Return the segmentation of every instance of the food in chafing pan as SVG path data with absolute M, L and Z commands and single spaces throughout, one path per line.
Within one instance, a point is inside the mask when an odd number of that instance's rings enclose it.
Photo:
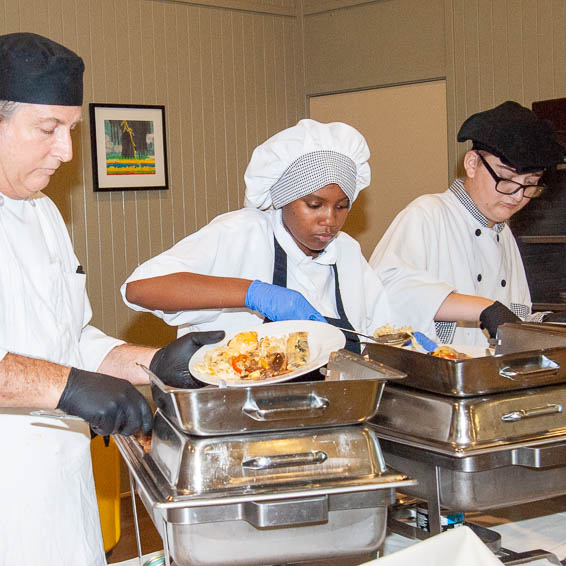
M 196 364 L 195 369 L 206 374 L 227 379 L 260 380 L 289 373 L 302 367 L 308 363 L 309 357 L 308 332 L 295 332 L 278 337 L 268 336 L 259 339 L 257 331 L 249 331 L 236 334 L 226 345 L 219 346 L 206 352 L 203 362 Z
M 147 434 L 143 433 L 141 430 L 133 434 L 133 436 L 140 445 L 145 453 L 149 453 L 151 447 L 152 437 L 151 433 Z
M 449 346 L 442 345 L 437 347 L 431 354 L 433 356 L 445 359 L 450 359 L 454 360 L 467 359 L 473 357 L 464 353 L 459 352 L 453 348 Z

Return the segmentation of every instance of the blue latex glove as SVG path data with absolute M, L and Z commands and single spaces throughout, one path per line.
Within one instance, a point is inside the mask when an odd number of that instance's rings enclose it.
M 325 318 L 316 310 L 312 306 L 304 297 L 301 293 L 283 287 L 254 280 L 249 287 L 245 299 L 245 306 L 262 314 L 273 321 L 290 320 L 311 320 L 323 322 L 327 322 Z
M 417 342 L 425 351 L 430 352 L 434 352 L 438 345 L 432 340 L 427 337 L 427 336 L 420 332 L 417 331 L 412 333 L 414 337 Z

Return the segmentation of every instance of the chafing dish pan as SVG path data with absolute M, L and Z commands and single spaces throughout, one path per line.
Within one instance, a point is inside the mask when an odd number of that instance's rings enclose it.
M 380 411 L 370 421 L 373 428 L 381 435 L 401 440 L 406 443 L 458 458 L 506 449 L 518 443 L 544 443 L 566 436 L 566 384 L 460 399 L 437 395 L 397 385 L 390 384 L 384 390 Z
M 365 425 L 307 430 L 262 433 L 209 438 L 192 437 L 181 432 L 158 410 L 155 415 L 154 430 L 150 452 L 146 454 L 133 437 L 117 437 L 116 442 L 135 482 L 139 494 L 164 542 L 165 556 L 171 556 L 176 566 L 211 566 L 275 564 L 363 555 L 376 551 L 385 536 L 387 506 L 393 502 L 395 489 L 412 485 L 415 481 L 390 469 L 385 465 L 375 433 Z
M 153 398 L 160 409 L 182 431 L 199 436 L 208 436 L 319 427 L 352 424 L 366 421 L 374 415 L 378 409 L 385 381 L 403 378 L 405 373 L 344 350 L 332 353 L 326 369 L 325 381 L 293 382 L 233 388 L 206 387 L 199 389 L 176 389 L 165 385 L 154 375 L 150 373 L 150 380 Z
M 566 399 L 566 385 L 552 386 L 467 399 L 456 399 L 397 386 L 391 385 L 385 388 L 380 412 L 371 423 L 380 440 L 386 461 L 390 465 L 414 476 L 419 484 L 408 489 L 406 493 L 429 501 L 437 496 L 441 506 L 458 511 L 473 511 L 506 506 L 553 497 L 566 492 L 566 415 L 563 410 Z
M 566 381 L 566 347 L 556 347 L 499 355 L 488 355 L 481 357 L 459 360 L 449 360 L 402 348 L 367 343 L 365 351 L 371 359 L 382 362 L 407 374 L 403 382 L 405 386 L 456 397 L 467 397 L 561 383 Z
M 519 323 L 505 323 L 499 327 L 497 333 L 495 354 L 504 354 L 520 352 L 527 350 L 543 349 L 553 347 L 566 347 L 566 325 L 562 324 L 540 323 L 530 323 L 523 322 Z

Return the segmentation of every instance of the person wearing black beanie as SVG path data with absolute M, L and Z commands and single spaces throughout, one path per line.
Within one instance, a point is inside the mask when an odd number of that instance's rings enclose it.
M 394 311 L 408 324 L 443 343 L 465 344 L 487 346 L 489 338 L 494 338 L 500 324 L 522 320 L 543 320 L 544 313 L 531 313 L 531 298 L 521 257 L 514 237 L 507 223 L 510 218 L 545 190 L 543 174 L 564 161 L 564 151 L 550 123 L 537 117 L 533 112 L 514 101 L 507 101 L 493 108 L 473 114 L 461 126 L 457 139 L 461 142 L 472 140 L 472 147 L 464 156 L 465 178 L 455 180 L 445 192 L 420 196 L 398 214 L 376 247 L 369 263 L 383 280 Z
M 33 33 L 14 33 L 0 36 L 0 264 L 0 425 L 4 433 L 2 473 L 0 477 L 0 563 L 28 566 L 55 564 L 62 566 L 101 566 L 106 565 L 90 457 L 90 430 L 99 435 L 149 433 L 152 426 L 152 410 L 135 385 L 149 382 L 139 363 L 147 366 L 165 382 L 180 387 L 191 384 L 187 361 L 202 344 L 219 341 L 225 332 L 191 333 L 161 349 L 124 343 L 101 332 L 90 324 L 92 313 L 86 292 L 86 274 L 73 251 L 66 226 L 54 203 L 42 192 L 61 165 L 72 159 L 72 132 L 81 120 L 84 63 L 79 55 L 50 39 Z M 56 410 L 57 421 L 46 417 L 44 411 Z M 40 416 L 30 409 L 41 409 Z

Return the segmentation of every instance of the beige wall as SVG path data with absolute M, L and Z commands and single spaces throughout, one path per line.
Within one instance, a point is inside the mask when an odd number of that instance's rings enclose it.
M 0 33 L 30 31 L 46 35 L 76 50 L 85 60 L 85 106 L 82 123 L 74 136 L 75 159 L 61 168 L 46 191 L 58 205 L 68 225 L 78 257 L 85 267 L 89 294 L 94 313 L 93 323 L 110 334 L 132 340 L 159 345 L 174 337 L 174 331 L 151 315 L 139 316 L 124 305 L 117 289 L 139 262 L 153 256 L 223 212 L 241 207 L 243 196 L 243 173 L 253 148 L 273 133 L 296 122 L 305 112 L 302 57 L 302 17 L 296 18 L 295 0 L 245 0 L 188 2 L 160 0 L 0 0 Z M 170 190 L 93 193 L 87 103 L 165 104 Z
M 455 141 L 457 130 L 467 116 L 477 111 L 493 106 L 511 98 L 530 108 L 533 101 L 566 96 L 566 1 L 559 0 L 445 0 L 446 69 L 448 92 L 447 104 L 449 161 L 453 170 L 466 148 Z
M 365 257 L 369 259 L 377 243 L 400 209 L 422 193 L 441 192 L 447 187 L 446 104 L 445 81 L 434 81 L 424 83 L 365 90 L 310 98 L 310 117 L 324 122 L 343 121 L 356 127 L 365 137 L 371 150 L 370 162 L 372 174 L 372 181 L 369 187 L 361 193 L 349 214 L 343 229 L 359 241 Z
M 83 112 L 84 121 L 75 135 L 75 159 L 57 174 L 48 191 L 65 216 L 78 256 L 88 272 L 88 290 L 94 310 L 94 323 L 110 334 L 147 343 L 165 343 L 175 332 L 153 316 L 141 316 L 123 306 L 118 287 L 138 263 L 154 255 L 224 211 L 240 207 L 243 194 L 243 172 L 252 149 L 266 137 L 306 115 L 306 94 L 334 93 L 377 87 L 401 85 L 446 78 L 449 176 L 453 176 L 464 147 L 455 142 L 456 129 L 468 114 L 511 98 L 528 105 L 534 100 L 566 95 L 566 4 L 565 0 L 270 0 L 7 0 L 0 0 L 0 33 L 25 30 L 46 34 L 78 51 L 86 59 L 85 102 L 160 104 L 166 105 L 170 190 L 102 193 L 92 192 L 90 141 L 87 109 Z
M 536 100 L 566 96 L 566 2 L 562 0 L 380 0 L 362 4 L 345 0 L 331 3 L 335 9 L 339 3 L 343 8 L 324 11 L 320 1 L 316 11 L 305 10 L 305 71 L 307 79 L 307 94 L 346 91 L 379 86 L 408 83 L 445 77 L 447 82 L 447 132 L 450 176 L 455 175 L 458 162 L 466 147 L 455 141 L 457 129 L 468 115 L 512 98 L 527 106 Z
M 445 76 L 444 37 L 444 0 L 377 0 L 354 5 L 346 0 L 340 2 L 318 2 L 318 9 L 311 11 L 305 5 L 305 70 L 307 95 L 336 92 L 434 79 Z M 324 4 L 328 6 L 341 4 L 347 7 L 340 9 L 324 10 Z

